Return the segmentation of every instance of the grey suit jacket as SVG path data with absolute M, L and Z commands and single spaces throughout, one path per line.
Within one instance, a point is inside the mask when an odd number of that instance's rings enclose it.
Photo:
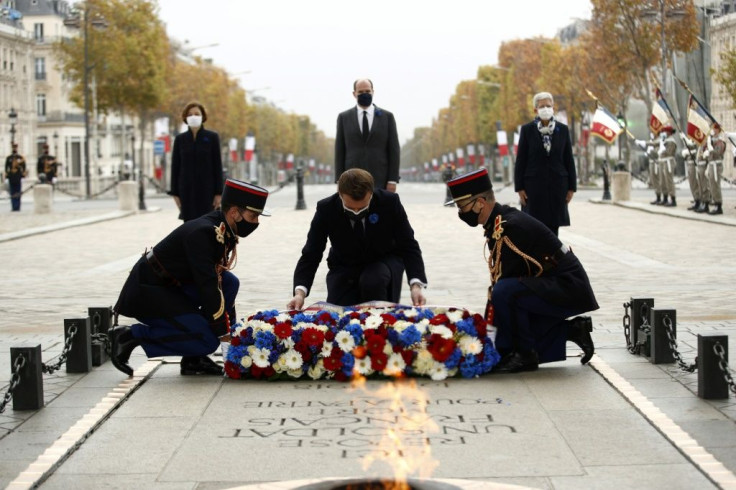
M 368 140 L 364 142 L 355 106 L 339 114 L 337 121 L 337 128 L 335 144 L 335 181 L 346 170 L 352 168 L 360 168 L 366 170 L 373 176 L 376 188 L 385 189 L 389 181 L 399 182 L 400 148 L 395 120 L 392 113 L 376 106 L 373 121 Z

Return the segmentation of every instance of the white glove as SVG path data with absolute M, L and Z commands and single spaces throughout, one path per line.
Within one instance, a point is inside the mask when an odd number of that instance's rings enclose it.
M 689 158 L 690 154 L 689 150 L 687 149 L 683 149 L 681 152 L 682 157 L 686 159 Z
M 736 157 L 736 148 L 733 148 L 732 151 L 733 156 Z
M 709 150 L 705 150 L 703 153 L 703 158 L 708 158 L 710 154 L 710 151 Z

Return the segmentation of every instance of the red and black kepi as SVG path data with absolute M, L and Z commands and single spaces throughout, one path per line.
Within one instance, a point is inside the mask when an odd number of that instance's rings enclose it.
M 487 191 L 492 190 L 492 184 L 486 168 L 482 168 L 472 172 L 461 175 L 447 182 L 448 187 L 453 200 L 447 202 L 446 206 L 482 193 Z
M 269 192 L 265 189 L 253 184 L 234 179 L 227 179 L 225 183 L 221 201 L 223 205 L 233 205 L 259 213 L 262 216 L 270 216 L 269 212 L 264 209 Z

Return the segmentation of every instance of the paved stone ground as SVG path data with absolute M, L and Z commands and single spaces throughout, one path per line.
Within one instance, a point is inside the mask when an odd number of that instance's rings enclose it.
M 338 383 L 260 383 L 180 377 L 176 365 L 164 364 L 53 474 L 43 487 L 114 488 L 223 488 L 263 481 L 362 474 L 357 457 L 375 442 L 366 435 L 376 430 L 375 394 L 357 396 Z M 706 488 L 712 483 L 593 370 L 572 357 L 568 361 L 544 366 L 540 371 L 516 376 L 487 376 L 480 380 L 419 383 L 431 399 L 422 414 L 442 423 L 432 452 L 440 464 L 433 476 L 520 484 L 540 488 L 617 488 L 636 485 L 646 488 Z M 561 230 L 561 238 L 572 246 L 590 275 L 601 309 L 593 314 L 598 355 L 732 471 L 736 471 L 736 400 L 705 401 L 694 396 L 696 376 L 683 374 L 670 365 L 654 365 L 625 351 L 622 326 L 623 303 L 633 297 L 655 297 L 656 306 L 677 308 L 677 336 L 684 359 L 694 359 L 698 333 L 728 333 L 731 353 L 736 345 L 736 312 L 733 301 L 736 267 L 731 260 L 736 227 L 728 213 L 715 222 L 681 219 L 691 214 L 683 209 L 642 212 L 649 191 L 635 189 L 630 207 L 599 204 L 600 191 L 580 191 L 571 207 L 573 226 Z M 3 394 L 9 378 L 9 346 L 40 342 L 47 363 L 61 352 L 63 319 L 84 316 L 88 306 L 111 306 L 129 269 L 141 252 L 178 224 L 171 200 L 149 196 L 149 207 L 161 210 L 5 241 L 8 234 L 26 228 L 109 214 L 117 208 L 116 202 L 61 201 L 53 215 L 0 212 L 0 252 L 7 262 L 0 299 L 0 382 Z M 461 306 L 481 311 L 488 281 L 481 231 L 461 224 L 453 209 L 441 207 L 445 189 L 439 184 L 401 184 L 400 192 L 424 254 L 430 286 L 426 293 L 430 304 Z M 292 186 L 273 194 L 268 202 L 275 213 L 239 248 L 240 316 L 257 309 L 284 307 L 290 296 L 292 275 L 317 199 L 333 191 L 332 186 L 306 187 L 307 211 L 294 211 L 295 193 Z M 15 412 L 10 408 L 0 416 L 0 484 L 8 484 L 124 378 L 108 363 L 87 374 L 45 376 L 46 407 L 36 412 Z M 323 300 L 325 267 L 321 265 L 310 300 Z M 293 409 L 267 407 L 260 402 L 298 403 Z M 498 196 L 501 202 L 514 202 L 515 194 L 506 188 Z M 724 189 L 728 202 L 736 201 L 734 189 Z M 138 365 L 145 360 L 137 350 L 132 361 Z M 344 409 L 359 419 L 352 427 Z M 366 474 L 386 473 L 380 467 Z M 319 407 L 326 399 L 334 405 Z

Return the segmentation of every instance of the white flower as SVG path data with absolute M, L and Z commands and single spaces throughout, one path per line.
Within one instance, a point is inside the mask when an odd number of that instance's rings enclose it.
M 303 359 L 301 353 L 294 349 L 290 349 L 283 355 L 287 369 L 292 370 L 296 370 L 301 368 L 303 363 Z
M 409 309 L 403 310 L 404 315 L 408 318 L 412 318 L 416 316 L 417 316 L 418 312 L 415 308 L 411 308 Z
M 300 378 L 302 375 L 303 374 L 301 369 L 290 369 L 286 371 L 289 376 L 296 378 Z
M 407 328 L 412 325 L 412 323 L 408 321 L 403 320 L 399 320 L 394 323 L 393 328 L 397 333 L 401 333 L 402 332 Z
M 461 320 L 462 320 L 464 311 L 460 310 L 455 310 L 453 311 L 448 311 L 446 314 L 451 323 L 456 323 Z
M 281 313 L 275 317 L 277 322 L 280 323 L 287 321 L 292 319 L 291 315 L 290 315 L 287 313 Z
M 369 376 L 374 372 L 371 366 L 371 361 L 370 356 L 366 356 L 361 359 L 355 359 L 354 368 L 358 373 L 364 376 Z
M 307 374 L 311 379 L 319 379 L 323 376 L 325 371 L 323 361 L 321 358 L 316 364 L 308 369 Z
M 250 368 L 253 363 L 252 358 L 249 356 L 243 356 L 240 363 L 245 369 Z
M 424 318 L 426 319 L 423 319 L 419 322 L 415 323 L 415 326 L 421 335 L 424 335 L 427 331 L 427 329 L 430 323 L 428 319 Z
M 254 348 L 253 355 L 252 353 L 253 363 L 260 368 L 267 368 L 270 364 L 269 362 L 270 350 L 265 348 L 257 349 L 259 348 Z
M 230 336 L 235 337 L 236 337 L 240 336 L 241 332 L 246 328 L 240 324 L 239 325 L 235 327 L 232 335 Z
M 323 357 L 328 357 L 331 355 L 333 347 L 333 343 L 330 341 L 323 341 L 323 343 L 322 348 L 320 354 Z
M 281 340 L 281 344 L 287 349 L 291 349 L 293 348 L 295 344 L 294 340 L 290 337 Z
M 402 356 L 398 353 L 392 353 L 389 357 L 385 368 L 383 371 L 384 374 L 390 376 L 396 376 L 401 375 L 406 367 L 406 364 Z
M 387 310 L 384 308 L 370 308 L 363 310 L 370 315 L 380 316 L 381 314 L 386 313 Z
M 431 353 L 425 349 L 423 349 L 418 352 L 413 364 L 414 368 L 417 373 L 425 375 L 429 373 L 433 366 L 435 362 L 433 358 Z
M 339 348 L 344 352 L 351 352 L 355 345 L 354 340 L 350 332 L 344 330 L 336 333 L 335 340 Z
M 246 349 L 249 356 L 253 357 L 257 349 L 255 346 L 256 345 L 249 345 Z
M 435 362 L 430 370 L 429 374 L 432 380 L 436 381 L 440 381 L 446 379 L 449 373 L 446 367 L 443 363 Z
M 482 350 L 482 345 L 479 339 L 469 336 L 464 336 L 459 340 L 459 345 L 461 352 L 465 355 L 473 354 L 474 355 L 479 354 Z
M 393 347 L 391 343 L 387 341 L 384 345 L 383 352 L 388 356 L 392 355 L 394 353 L 393 351 Z
M 369 315 L 365 320 L 363 328 L 365 330 L 375 329 L 381 326 L 383 322 L 383 318 L 380 317 L 380 315 Z
M 286 360 L 285 355 L 282 354 L 272 366 L 274 370 L 278 373 L 282 373 L 282 372 L 286 371 L 287 367 L 286 366 Z
M 253 334 L 255 337 L 255 333 L 259 331 L 273 331 L 273 326 L 269 323 L 259 320 L 251 320 L 248 325 L 253 328 Z
M 443 339 L 452 339 L 453 335 L 452 331 L 447 327 L 443 325 L 429 325 L 429 332 L 432 334 L 436 334 L 440 335 Z

